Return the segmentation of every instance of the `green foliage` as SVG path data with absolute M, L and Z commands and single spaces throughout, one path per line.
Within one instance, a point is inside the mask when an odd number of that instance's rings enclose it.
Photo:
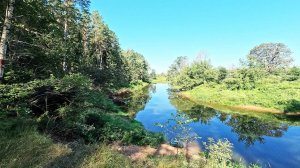
M 115 105 L 104 93 L 99 90 L 93 88 L 92 81 L 86 77 L 79 74 L 71 74 L 61 79 L 53 78 L 42 80 L 33 81 L 27 84 L 11 85 L 0 85 L 5 94 L 1 95 L 1 119 L 14 114 L 12 117 L 28 118 L 32 118 L 37 122 L 39 129 L 56 136 L 64 140 L 83 139 L 87 142 L 95 142 L 101 140 L 120 140 L 127 144 L 131 143 L 144 145 L 147 144 L 156 145 L 163 140 L 161 136 L 150 133 L 144 130 L 141 124 L 114 116 L 110 116 L 109 113 L 115 113 L 120 111 L 120 108 Z M 7 129 L 11 128 L 7 126 Z
M 240 90 L 238 89 L 242 88 L 242 81 L 238 78 L 226 78 L 224 81 L 225 86 L 226 84 L 227 89 L 234 90 Z
M 247 58 L 249 67 L 253 67 L 262 68 L 269 73 L 273 73 L 276 69 L 281 68 L 287 68 L 293 60 L 291 57 L 291 51 L 285 44 L 281 43 L 263 43 L 253 48 Z
M 129 158 L 121 154 L 116 151 L 112 150 L 110 146 L 106 145 L 102 144 L 104 145 L 99 145 L 98 147 L 94 148 L 94 153 L 92 154 L 88 157 L 86 157 L 80 165 L 79 167 L 86 168 L 95 168 L 99 167 L 112 168 L 126 168 L 135 167 L 133 166 L 138 164 L 137 163 L 133 163 Z
M 10 32 L 8 55 L 8 60 L 5 69 L 4 81 L 9 84 L 16 83 L 24 83 L 38 79 L 47 79 L 52 75 L 59 78 L 72 73 L 81 73 L 93 80 L 94 84 L 107 87 L 123 87 L 135 82 L 138 80 L 149 81 L 149 66 L 143 56 L 133 51 L 127 57 L 122 54 L 118 39 L 113 31 L 104 22 L 100 14 L 96 11 L 90 14 L 89 9 L 90 0 L 66 1 L 57 1 L 59 0 L 43 1 L 34 0 L 32 1 L 17 1 L 14 5 L 14 15 L 19 16 L 12 19 L 13 26 Z M 3 5 L 0 9 L 2 14 L 5 14 L 5 8 Z
M 213 87 L 206 85 L 202 85 L 195 88 L 189 91 L 184 92 L 183 94 L 188 96 L 193 100 L 202 102 L 213 103 L 230 106 L 239 106 L 243 109 L 243 106 L 251 106 L 262 107 L 261 111 L 264 111 L 263 107 L 270 109 L 267 111 L 274 111 L 274 109 L 281 111 L 296 112 L 300 110 L 298 106 L 300 99 L 299 88 L 300 84 L 299 80 L 291 82 L 287 81 L 283 81 L 279 78 L 275 76 L 276 77 L 272 77 L 259 80 L 256 84 L 256 88 L 251 90 L 228 90 L 226 86 L 221 85 L 217 85 Z M 240 87 L 240 83 L 231 83 L 230 86 L 235 86 Z M 247 110 L 251 111 L 251 108 Z M 227 78 L 224 82 L 226 82 Z
M 104 114 L 100 112 L 96 112 L 95 110 L 82 115 L 82 121 L 77 120 L 76 125 L 78 130 L 78 134 L 79 134 L 88 142 L 93 142 L 102 141 L 109 142 L 120 141 L 125 144 L 147 145 L 156 146 L 164 141 L 162 135 L 148 132 L 149 131 L 144 130 L 143 126 L 138 122 L 133 120 L 125 119 L 114 115 Z
M 127 120 L 117 117 L 109 117 L 109 115 L 106 119 L 107 121 L 103 129 L 104 136 L 102 138 L 107 141 L 116 141 L 118 140 L 125 144 L 129 144 L 146 145 L 156 146 L 163 142 L 164 140 L 163 136 L 160 134 L 151 133 L 144 130 L 143 126 L 138 122 L 133 120 L 131 121 Z
M 178 57 L 175 61 L 175 62 L 172 67 L 171 65 L 169 72 L 168 73 L 168 79 L 171 83 L 174 86 L 180 90 L 188 90 L 193 88 L 193 87 L 207 83 L 217 82 L 218 76 L 218 72 L 214 69 L 213 69 L 211 64 L 207 61 L 197 61 L 193 62 L 189 67 L 185 61 L 187 60 L 181 60 L 184 58 Z
M 168 80 L 172 80 L 172 78 L 176 76 L 182 69 L 188 65 L 188 58 L 185 56 L 179 56 L 181 57 L 177 57 L 173 64 L 170 66 L 168 71 L 167 76 Z
M 232 152 L 233 147 L 232 143 L 230 143 L 227 139 L 215 141 L 213 138 L 208 138 L 208 143 L 204 143 L 204 144 L 206 151 L 206 165 L 203 167 L 212 168 L 256 168 L 260 168 L 261 166 L 255 164 L 251 164 L 248 166 L 244 165 L 241 163 L 235 161 L 234 162 L 232 157 L 233 155 L 233 150 Z
M 53 144 L 50 138 L 46 136 L 40 134 L 33 128 L 27 127 L 29 128 L 15 129 L 4 132 L 0 131 L 0 146 L 1 150 L 0 151 L 0 167 L 17 167 L 21 168 L 32 167 L 43 167 L 50 163 L 57 157 L 60 155 L 66 154 L 70 151 L 62 144 Z
M 26 128 L 4 132 L 0 132 L 0 145 L 1 149 L 0 154 L 0 167 L 14 167 L 18 168 L 37 167 L 79 167 L 83 168 L 102 167 L 143 167 L 147 165 L 153 167 L 157 162 L 161 162 L 160 159 L 151 161 L 149 158 L 146 163 L 141 161 L 137 163 L 132 161 L 127 157 L 112 149 L 111 145 L 101 144 L 92 144 L 86 145 L 79 142 L 66 143 L 64 144 L 52 141 L 50 137 L 40 133 L 32 127 L 24 127 Z
M 265 107 L 287 112 L 299 111 L 299 100 L 297 88 L 294 83 L 281 83 L 284 81 L 298 81 L 300 72 L 298 67 L 289 68 L 289 65 L 292 61 L 291 52 L 287 46 L 281 43 L 266 43 L 258 46 L 251 50 L 247 60 L 243 62 L 241 67 L 236 69 L 228 70 L 222 67 L 218 69 L 213 68 L 208 61 L 195 61 L 189 65 L 185 57 L 178 57 L 169 69 L 168 74 L 168 80 L 171 84 L 173 90 L 192 90 L 187 92 L 195 99 L 206 102 L 219 103 L 225 105 L 236 105 L 243 106 L 252 105 L 260 107 Z M 279 82 L 283 87 L 276 86 Z M 289 89 L 285 85 L 290 85 Z
M 149 73 L 149 78 L 152 80 L 156 78 L 157 76 L 157 75 L 154 69 L 152 69 L 150 75 Z
M 189 65 L 184 57 L 177 58 L 170 68 L 168 74 L 168 80 L 171 84 L 173 90 L 186 91 L 185 93 L 193 99 L 197 101 L 233 106 L 240 109 L 246 106 L 250 111 L 255 105 L 257 109 L 263 108 L 257 111 L 274 111 L 278 110 L 282 112 L 296 112 L 300 110 L 299 105 L 299 100 L 300 100 L 298 88 L 300 73 L 299 67 L 295 67 L 289 68 L 289 64 L 293 61 L 290 56 L 291 52 L 287 46 L 281 43 L 266 43 L 258 46 L 251 50 L 249 56 L 247 57 L 247 61 L 242 61 L 241 67 L 230 70 L 223 68 L 216 69 L 212 67 L 208 61 L 195 61 Z M 270 109 L 262 109 L 265 107 Z
M 197 81 L 196 85 L 198 85 L 211 82 L 215 82 L 218 76 L 217 72 L 213 69 L 211 64 L 207 61 L 201 61 L 199 62 L 195 62 L 191 65 L 190 70 L 190 78 L 195 80 L 196 81 Z
M 147 83 L 143 83 L 143 84 L 135 86 L 135 85 L 131 87 L 134 87 L 130 89 L 130 94 L 128 98 L 126 99 L 125 103 L 126 103 L 125 107 L 124 107 L 130 117 L 134 117 L 136 113 L 144 108 L 146 104 L 150 99 L 150 92 L 153 91 L 153 92 L 155 91 L 155 87 L 154 85 L 150 85 Z
M 210 139 L 209 137 L 207 145 L 206 143 L 204 144 L 207 151 L 207 155 L 209 167 L 217 168 L 218 167 L 222 168 L 227 167 L 227 165 L 231 163 L 232 157 L 232 150 L 233 146 L 226 138 L 224 141 L 220 140 L 219 139 L 216 143 L 211 137 Z
M 249 90 L 253 89 L 257 86 L 257 82 L 265 76 L 263 71 L 261 69 L 257 68 L 241 68 L 230 72 L 229 76 L 223 80 L 224 84 L 226 85 L 227 89 L 234 90 L 240 90 L 238 89 Z
M 292 68 L 288 70 L 287 75 L 285 77 L 286 80 L 289 81 L 294 81 L 300 79 L 300 67 L 292 67 Z
M 167 83 L 167 79 L 166 75 L 162 74 L 160 74 L 155 76 L 157 77 L 155 78 L 150 82 L 155 83 Z
M 228 73 L 227 69 L 223 67 L 219 67 L 218 70 L 218 80 L 217 78 L 218 83 L 221 83 L 225 78 L 226 80 L 226 78 L 228 74 Z
M 128 51 L 123 51 L 122 54 L 125 64 L 126 62 L 126 67 L 128 70 L 128 77 L 132 85 L 139 81 L 148 82 L 150 81 L 149 70 L 149 65 L 145 59 L 141 54 L 136 52 L 133 50 L 126 50 Z
M 8 130 L 4 132 L 0 131 L 0 148 L 2 149 L 0 152 L 0 167 L 18 167 L 22 168 L 31 167 L 77 167 L 81 168 L 106 167 L 144 167 L 155 168 L 159 167 L 166 168 L 166 167 L 173 168 L 197 167 L 210 168 L 205 160 L 192 160 L 188 163 L 183 155 L 179 155 L 175 160 L 175 156 L 150 156 L 144 159 L 135 161 L 130 160 L 128 157 L 114 150 L 112 146 L 103 143 L 97 144 L 84 144 L 80 142 L 60 143 L 52 140 L 49 136 L 39 133 L 32 125 L 29 127 L 25 125 L 19 124 L 19 128 L 12 130 Z M 234 167 L 230 165 L 235 165 L 242 168 L 246 167 L 238 163 L 233 162 L 227 165 L 230 167 Z

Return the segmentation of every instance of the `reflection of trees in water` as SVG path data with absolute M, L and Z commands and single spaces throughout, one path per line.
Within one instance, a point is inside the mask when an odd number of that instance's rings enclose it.
M 183 112 L 186 114 L 191 118 L 197 119 L 200 122 L 204 124 L 209 124 L 210 120 L 217 115 L 217 111 L 212 108 L 206 107 L 202 105 L 198 105 L 181 97 L 179 97 L 175 95 L 170 95 L 171 104 L 175 106 L 178 111 Z
M 202 105 L 198 105 L 192 102 L 180 97 L 174 95 L 170 95 L 170 99 L 172 104 L 176 107 L 178 111 L 183 112 L 192 118 L 196 118 L 200 123 L 208 125 L 213 118 L 216 117 L 223 123 L 231 127 L 233 132 L 239 135 L 239 141 L 243 141 L 248 146 L 252 146 L 255 142 L 264 143 L 264 136 L 276 137 L 280 137 L 288 130 L 288 126 L 277 122 L 269 121 L 254 117 L 244 115 L 240 115 L 236 114 L 230 115 L 225 113 L 221 113 L 212 108 L 206 107 Z
M 217 114 L 216 110 L 215 110 L 211 108 L 200 105 L 197 105 L 193 107 L 188 111 L 186 112 L 190 117 L 195 118 L 200 122 L 204 124 L 209 124 L 210 120 L 217 115 Z
M 266 121 L 258 118 L 246 116 L 238 115 L 232 115 L 229 120 L 225 122 L 225 124 L 232 127 L 232 131 L 238 134 L 239 138 L 239 141 L 244 141 L 248 147 L 252 145 L 256 142 L 264 143 L 264 139 L 263 136 L 278 137 L 279 137 L 283 136 L 284 132 L 286 132 L 288 128 L 288 126 L 276 122 Z
M 150 85 L 149 90 L 150 93 L 152 94 L 156 93 L 156 85 Z
M 128 102 L 125 108 L 127 112 L 128 111 L 130 115 L 130 116 L 134 116 L 137 112 L 142 110 L 144 109 L 146 104 L 151 98 L 150 92 L 155 93 L 156 91 L 156 87 L 155 85 L 151 85 L 148 87 L 146 87 L 142 89 L 138 90 L 136 90 L 132 93 L 130 95 L 127 101 Z
M 224 123 L 227 119 L 228 119 L 229 115 L 225 113 L 219 113 L 219 116 L 218 117 L 220 121 Z

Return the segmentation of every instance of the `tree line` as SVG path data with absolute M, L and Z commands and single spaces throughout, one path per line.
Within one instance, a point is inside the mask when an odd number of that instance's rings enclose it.
M 247 90 L 254 89 L 263 79 L 278 80 L 276 78 L 287 81 L 294 81 L 300 79 L 300 67 L 291 67 L 293 60 L 291 50 L 284 43 L 263 43 L 253 48 L 249 53 L 245 60 L 240 60 L 241 64 L 238 68 L 232 68 L 230 69 L 223 67 L 214 68 L 208 59 L 198 59 L 190 63 L 185 55 L 178 57 L 170 67 L 167 74 L 167 78 L 176 89 L 183 90 L 190 90 L 197 86 L 204 84 L 211 84 L 209 85 L 220 84 L 225 85 L 226 88 L 232 90 Z
M 105 85 L 114 85 L 123 86 L 140 81 L 149 81 L 149 66 L 143 55 L 131 50 L 125 51 L 121 49 L 117 36 L 104 22 L 98 11 L 89 12 L 90 0 L 5 0 L 0 3 L 0 25 L 1 29 L 0 56 L 0 81 L 3 83 L 22 83 L 37 79 L 45 79 L 51 76 L 62 77 L 68 74 L 75 73 L 81 73 L 90 77 L 98 84 Z

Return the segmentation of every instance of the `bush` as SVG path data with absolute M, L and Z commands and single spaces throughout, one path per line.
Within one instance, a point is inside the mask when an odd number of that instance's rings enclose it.
M 219 67 L 218 70 L 218 77 L 217 82 L 220 83 L 225 79 L 226 79 L 226 78 L 228 74 L 228 73 L 227 69 L 223 67 Z
M 285 80 L 290 81 L 295 81 L 299 79 L 300 79 L 300 67 L 294 67 L 290 69 L 289 70 L 287 73 L 286 75 L 285 73 Z
M 225 167 L 231 162 L 232 158 L 232 150 L 233 146 L 227 139 L 223 140 L 225 141 L 219 140 L 216 142 L 211 138 L 208 139 L 208 144 L 205 144 L 205 147 L 207 151 L 207 155 L 208 163 L 210 166 L 211 167 L 217 167 L 218 164 L 221 167 Z
M 162 135 L 157 133 L 153 133 L 146 131 L 140 123 L 134 120 L 131 121 L 127 120 L 117 117 L 113 117 L 107 116 L 106 119 L 107 120 L 102 132 L 103 132 L 103 140 L 108 141 L 120 141 L 125 144 L 147 145 L 156 146 L 164 141 L 164 139 Z
M 77 139 L 82 139 L 86 142 L 95 142 L 101 140 L 106 140 L 110 141 L 119 140 L 125 143 L 130 143 L 143 145 L 148 144 L 156 145 L 163 140 L 161 135 L 150 133 L 144 130 L 143 126 L 139 123 L 129 119 L 125 119 L 108 114 L 111 113 L 119 112 L 120 108 L 113 103 L 102 91 L 94 88 L 91 80 L 83 75 L 77 74 L 72 74 L 60 79 L 52 77 L 46 80 L 37 80 L 26 84 L 8 85 L 0 85 L 0 91 L 4 93 L 0 95 L 1 118 L 15 117 L 34 120 L 37 124 L 40 131 L 49 133 L 58 139 L 66 141 Z M 2 128 L 11 128 L 15 122 L 4 123 Z
M 28 104 L 27 101 L 29 97 L 30 93 L 32 93 L 32 88 L 27 87 L 26 85 L 20 84 L 17 84 L 13 85 L 0 85 L 0 118 L 23 116 L 27 115 L 30 113 L 30 109 Z
M 227 78 L 222 82 L 224 82 L 227 88 L 227 89 L 234 90 L 238 90 L 238 89 L 242 88 L 242 81 L 240 79 L 236 78 Z

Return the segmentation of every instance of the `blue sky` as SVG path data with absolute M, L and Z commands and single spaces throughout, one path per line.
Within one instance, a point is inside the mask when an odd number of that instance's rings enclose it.
M 91 9 L 99 11 L 104 20 L 117 35 L 123 49 L 133 49 L 143 54 L 150 64 L 152 68 L 159 72 L 165 72 L 173 61 L 179 56 L 187 56 L 192 60 L 197 56 L 199 52 L 205 52 L 214 66 L 221 66 L 230 67 L 233 65 L 239 66 L 239 58 L 244 58 L 254 46 L 266 42 L 282 42 L 289 46 L 293 53 L 294 61 L 294 65 L 300 65 L 300 0 L 92 0 Z

